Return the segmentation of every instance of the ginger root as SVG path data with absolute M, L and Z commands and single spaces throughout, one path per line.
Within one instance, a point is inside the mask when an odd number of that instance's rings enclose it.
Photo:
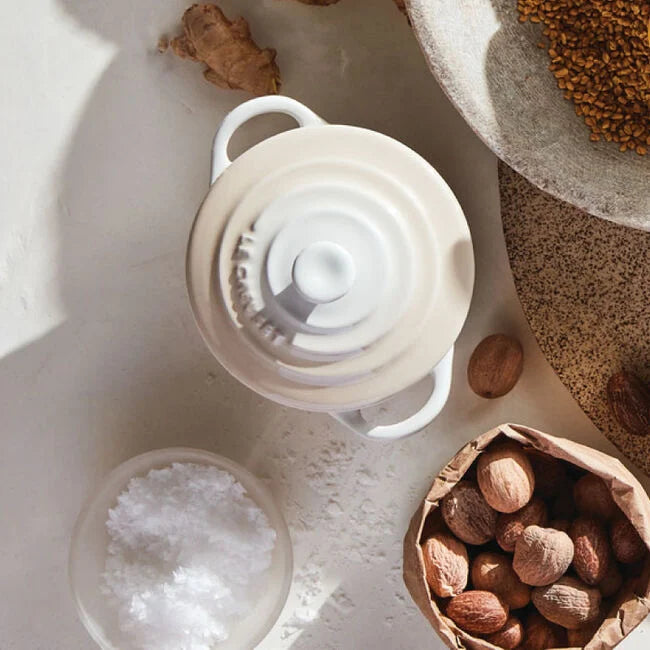
M 182 20 L 184 34 L 171 40 L 170 45 L 175 54 L 181 57 L 204 63 L 207 67 L 203 74 L 206 80 L 221 88 L 242 89 L 259 96 L 278 93 L 280 86 L 280 71 L 275 61 L 276 53 L 273 49 L 260 49 L 252 39 L 247 21 L 241 17 L 231 22 L 215 4 L 195 4 L 185 11 Z

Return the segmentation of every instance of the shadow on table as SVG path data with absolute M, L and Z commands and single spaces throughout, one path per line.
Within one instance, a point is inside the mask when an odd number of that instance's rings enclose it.
M 206 446 L 248 462 L 247 449 L 255 449 L 257 428 L 270 413 L 281 412 L 231 379 L 207 352 L 193 323 L 186 296 L 184 272 L 185 245 L 195 211 L 207 190 L 210 142 L 221 117 L 248 96 L 240 92 L 222 92 L 203 81 L 199 66 L 157 53 L 156 44 L 161 33 L 174 33 L 186 2 L 177 0 L 162 5 L 156 0 L 89 3 L 84 0 L 59 0 L 62 8 L 84 27 L 115 46 L 116 53 L 87 101 L 62 166 L 57 190 L 60 297 L 68 319 L 45 337 L 2 360 L 2 381 L 25 383 L 24 400 L 8 405 L 8 415 L 18 429 L 22 409 L 38 404 L 33 430 L 23 432 L 24 441 L 43 443 L 42 433 L 57 422 L 60 429 L 46 444 L 49 452 L 62 452 L 56 438 L 72 431 L 79 444 L 74 452 L 92 476 L 102 474 L 129 455 L 173 443 Z M 430 76 L 415 43 L 405 49 L 409 28 L 391 3 L 365 1 L 321 9 L 286 2 L 223 2 L 226 12 L 247 14 L 257 41 L 276 44 L 286 93 L 305 102 L 330 121 L 363 125 L 391 134 L 433 161 L 461 197 L 471 203 L 471 191 L 464 182 L 461 147 L 449 146 L 458 130 L 468 130 L 461 118 L 450 108 Z M 287 124 L 271 120 L 253 124 L 239 141 L 241 147 Z M 432 128 L 420 116 L 438 111 L 438 123 Z M 440 121 L 440 103 L 447 105 L 446 123 Z
M 58 276 L 66 321 L 44 337 L 6 356 L 0 365 L 0 393 L 10 386 L 24 386 L 19 399 L 2 401 L 6 462 L 24 466 L 26 477 L 48 474 L 47 488 L 31 488 L 25 506 L 34 513 L 6 552 L 20 558 L 25 538 L 36 548 L 47 548 L 53 530 L 67 538 L 83 497 L 78 485 L 91 489 L 114 465 L 140 452 L 172 445 L 195 446 L 223 453 L 270 480 L 281 497 L 300 492 L 299 482 L 277 450 L 279 436 L 289 430 L 295 442 L 304 432 L 300 427 L 323 426 L 325 416 L 295 414 L 265 401 L 228 376 L 205 348 L 194 324 L 186 296 L 184 266 L 185 244 L 195 212 L 207 189 L 210 141 L 222 115 L 246 98 L 242 93 L 219 91 L 203 81 L 198 66 L 156 53 L 157 37 L 177 24 L 186 0 L 116 0 L 109 2 L 58 0 L 63 11 L 115 48 L 115 54 L 87 100 L 60 170 L 57 192 Z M 223 2 L 225 10 L 247 14 L 259 44 L 276 43 L 285 80 L 283 91 L 303 101 L 330 121 L 357 124 L 389 133 L 433 160 L 471 205 L 471 189 L 463 186 L 463 151 L 449 144 L 466 125 L 448 105 L 428 73 L 415 43 L 406 47 L 408 26 L 390 2 L 356 1 L 321 10 L 289 2 Z M 16 585 L 16 615 L 28 607 L 34 594 L 26 588 L 20 561 L 10 582 Z M 57 562 L 57 580 L 40 595 L 45 601 L 66 598 L 62 562 Z M 295 648 L 341 646 L 335 632 L 318 641 L 319 625 L 312 625 L 310 647 L 298 639 Z M 430 126 L 421 117 L 438 109 L 445 104 L 448 123 Z M 273 121 L 250 126 L 251 141 L 281 124 Z M 51 558 L 42 557 L 41 574 L 51 570 Z M 368 632 L 380 644 L 380 628 Z M 57 495 L 71 494 L 64 504 Z

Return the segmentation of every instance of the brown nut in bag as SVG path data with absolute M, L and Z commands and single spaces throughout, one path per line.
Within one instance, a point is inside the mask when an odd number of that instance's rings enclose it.
M 489 453 L 515 442 L 524 447 L 528 457 L 535 460 L 539 452 L 560 461 L 567 474 L 567 482 L 560 494 L 550 497 L 545 486 L 533 495 L 538 501 L 543 497 L 548 507 L 549 527 L 559 525 L 559 519 L 568 519 L 569 515 L 553 516 L 553 499 L 565 500 L 577 483 L 581 484 L 573 493 L 579 502 L 583 499 L 582 486 L 588 502 L 590 497 L 607 498 L 615 514 L 604 512 L 600 524 L 611 534 L 633 536 L 641 547 L 642 554 L 631 555 L 636 549 L 629 549 L 630 558 L 642 560 L 632 563 L 619 563 L 627 557 L 623 554 L 612 553 L 612 566 L 619 568 L 623 578 L 622 585 L 614 595 L 605 592 L 597 621 L 590 621 L 592 630 L 585 635 L 588 626 L 575 630 L 572 617 L 557 619 L 569 629 L 549 623 L 563 639 L 561 647 L 583 647 L 587 650 L 611 650 L 638 626 L 650 611 L 650 501 L 644 489 L 619 460 L 578 443 L 515 424 L 504 424 L 480 436 L 463 447 L 438 475 L 423 502 L 414 514 L 404 541 L 404 581 L 414 601 L 447 646 L 455 650 L 494 650 L 499 647 L 489 642 L 490 634 L 472 633 L 451 620 L 459 607 L 449 606 L 453 598 L 437 596 L 427 583 L 423 544 L 434 536 L 454 535 L 443 519 L 440 507 L 443 499 L 462 479 L 465 492 L 469 484 L 476 485 L 475 471 L 481 472 L 481 463 L 474 464 L 494 441 Z M 541 619 L 533 602 L 541 606 L 544 596 L 579 582 L 572 563 L 564 576 L 549 586 L 532 587 L 533 601 L 522 609 L 511 609 L 510 615 L 521 620 L 525 629 L 526 619 Z M 465 541 L 470 563 L 480 554 L 502 554 L 512 560 L 512 554 L 499 547 L 494 539 L 476 544 L 471 538 Z M 471 582 L 471 577 L 465 593 L 479 594 L 474 600 L 485 599 Z M 568 524 L 585 515 L 584 508 L 589 505 L 580 503 L 582 510 L 571 515 Z M 587 594 L 599 589 L 599 585 L 583 585 Z M 464 606 L 470 609 L 473 605 L 472 598 L 463 596 Z M 593 486 L 594 481 L 602 487 L 601 495 Z M 454 528 L 459 523 L 447 517 Z M 463 513 L 459 509 L 456 514 L 462 519 Z M 426 558 L 430 567 L 432 558 Z

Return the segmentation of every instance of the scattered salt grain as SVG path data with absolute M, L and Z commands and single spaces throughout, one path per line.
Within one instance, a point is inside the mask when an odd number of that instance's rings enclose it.
M 107 526 L 110 540 L 104 578 L 106 594 L 117 609 L 120 628 L 128 637 L 132 647 L 141 650 L 211 650 L 219 642 L 226 640 L 236 622 L 248 614 L 264 585 L 264 578 L 270 566 L 276 534 L 262 510 L 247 496 L 244 488 L 232 475 L 215 467 L 186 463 L 177 463 L 167 468 L 150 471 L 147 476 L 132 479 L 119 497 L 117 506 L 109 511 Z

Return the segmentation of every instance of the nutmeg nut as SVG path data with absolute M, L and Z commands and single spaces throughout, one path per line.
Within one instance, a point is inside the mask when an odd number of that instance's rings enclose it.
M 437 532 L 425 541 L 422 547 L 424 565 L 427 582 L 434 593 L 438 596 L 444 598 L 457 595 L 463 591 L 467 585 L 469 570 L 468 554 L 464 544 L 450 534 L 443 532 Z
M 563 532 L 537 526 L 528 526 L 516 542 L 513 563 L 513 567 L 519 578 L 526 584 L 534 586 L 543 586 L 551 584 L 560 578 L 567 570 L 573 560 L 574 548 L 570 536 Z
M 523 626 L 519 619 L 511 615 L 502 629 L 487 636 L 486 640 L 493 645 L 504 650 L 513 650 L 521 645 L 524 635 L 524 631 Z
M 572 522 L 567 519 L 554 519 L 548 522 L 548 527 L 557 530 L 564 532 L 568 534 Z
M 604 520 L 609 520 L 615 516 L 619 511 L 614 501 L 609 488 L 603 479 L 594 474 L 587 474 L 578 480 L 575 485 L 573 491 L 574 501 L 578 510 L 583 516 L 592 517 Z
M 487 503 L 477 485 L 471 481 L 460 480 L 442 500 L 441 505 L 442 516 L 449 529 L 460 539 L 468 544 L 479 545 L 487 542 L 494 538 L 497 514 Z
M 609 566 L 602 580 L 597 585 L 602 597 L 604 598 L 608 598 L 616 594 L 620 589 L 623 583 L 623 578 L 619 569 L 615 561 L 612 559 L 609 564 Z
M 558 459 L 554 457 L 535 449 L 531 449 L 526 451 L 529 459 L 535 476 L 535 494 L 544 499 L 548 499 L 557 496 L 565 488 L 567 481 L 567 473 L 564 463 Z
M 567 631 L 568 642 L 571 647 L 577 647 L 581 648 L 587 645 L 594 636 L 600 626 L 600 620 L 596 619 L 595 621 L 579 628 Z
M 569 533 L 574 546 L 573 566 L 579 577 L 588 585 L 595 585 L 601 582 L 605 576 L 610 564 L 611 553 L 607 531 L 598 520 L 582 517 L 575 520 L 570 528 Z
M 480 455 L 477 464 L 477 478 L 480 489 L 488 504 L 498 512 L 511 513 L 520 509 L 530 501 L 535 487 L 535 480 L 531 464 L 521 446 L 514 442 L 509 441 L 491 446 Z
M 565 576 L 550 585 L 534 588 L 532 595 L 532 601 L 538 611 L 548 620 L 568 629 L 577 629 L 593 621 L 599 616 L 601 601 L 601 593 L 595 588 L 590 587 L 577 578 Z
M 521 650 L 547 650 L 550 648 L 560 648 L 566 646 L 566 630 L 563 628 L 548 621 L 537 612 L 531 612 L 528 616 L 524 628 L 524 642 Z
M 650 388 L 635 374 L 628 372 L 620 372 L 613 375 L 609 380 L 607 386 L 607 395 L 610 408 L 617 421 L 630 433 L 641 436 L 650 436 Z
M 460 628 L 472 634 L 491 634 L 503 628 L 507 620 L 509 611 L 507 605 L 495 594 L 489 591 L 471 590 L 462 593 L 452 598 L 447 607 L 446 613 Z
M 513 513 L 502 513 L 498 516 L 495 533 L 498 544 L 504 551 L 513 552 L 518 538 L 527 526 L 534 525 L 545 527 L 547 523 L 547 508 L 544 502 L 538 498 L 533 498 L 529 503 L 519 510 Z
M 494 592 L 508 605 L 511 610 L 525 607 L 530 602 L 531 588 L 523 583 L 514 572 L 510 558 L 500 553 L 486 552 L 480 554 L 473 560 L 471 568 L 471 576 L 473 587 L 476 589 Z
M 468 366 L 467 374 L 469 385 L 476 394 L 485 398 L 494 398 L 502 396 L 509 392 L 517 382 L 523 370 L 523 350 L 521 344 L 514 338 L 504 334 L 495 334 L 487 337 L 480 342 L 471 355 Z
M 573 497 L 573 485 L 571 482 L 567 482 L 560 493 L 553 500 L 550 510 L 550 516 L 554 519 L 569 520 L 573 518 L 576 509 Z
M 610 526 L 610 539 L 613 553 L 617 560 L 624 564 L 632 564 L 641 560 L 647 554 L 647 548 L 639 534 L 632 524 L 626 517 L 623 516 L 616 519 Z

